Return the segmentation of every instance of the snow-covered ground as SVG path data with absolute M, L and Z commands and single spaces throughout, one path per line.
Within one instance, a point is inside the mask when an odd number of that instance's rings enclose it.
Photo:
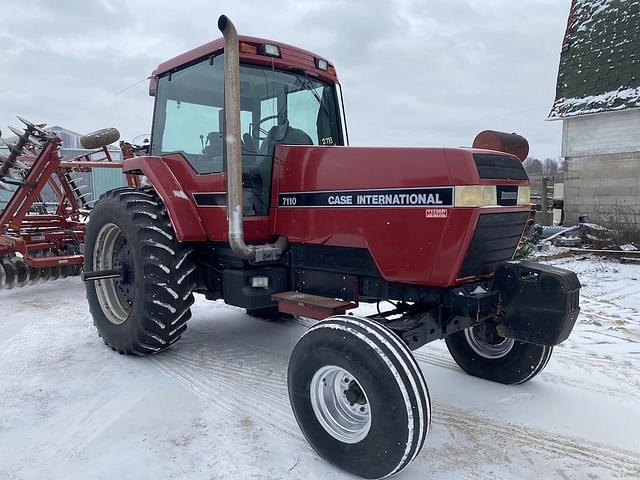
M 36 287 L 0 292 L 0 479 L 334 479 L 353 478 L 318 458 L 301 435 L 288 404 L 285 374 L 289 353 L 308 323 L 304 321 L 270 323 L 250 318 L 242 310 L 198 299 L 186 335 L 169 351 L 148 359 L 116 355 L 97 338 L 84 298 L 84 289 L 78 277 Z M 532 382 L 513 388 L 465 376 L 450 359 L 443 342 L 429 344 L 416 352 L 434 400 L 433 427 L 426 446 L 417 460 L 396 479 L 640 479 L 640 266 L 576 257 L 552 261 L 556 265 L 577 271 L 583 285 L 579 323 L 569 340 L 557 348 L 546 370 Z

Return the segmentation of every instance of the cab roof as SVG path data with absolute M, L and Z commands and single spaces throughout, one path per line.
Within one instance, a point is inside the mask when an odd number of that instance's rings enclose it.
M 279 69 L 286 70 L 292 69 L 305 71 L 309 74 L 329 83 L 337 83 L 337 76 L 332 64 L 328 63 L 330 70 L 323 70 L 317 67 L 317 59 L 325 60 L 324 58 L 306 50 L 280 42 L 260 38 L 240 35 L 239 40 L 241 45 L 240 52 L 240 59 L 242 63 L 246 63 L 269 66 Z M 196 62 L 207 57 L 220 54 L 224 49 L 224 39 L 221 37 L 179 55 L 162 63 L 153 71 L 152 76 L 157 77 L 178 70 L 183 67 Z M 260 53 L 262 45 L 273 45 L 279 48 L 280 56 L 276 57 L 265 55 Z M 243 48 L 243 44 L 255 47 L 256 53 L 249 53 L 251 48 Z

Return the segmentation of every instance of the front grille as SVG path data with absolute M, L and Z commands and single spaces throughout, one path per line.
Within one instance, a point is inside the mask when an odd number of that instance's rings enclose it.
M 528 177 L 522 163 L 516 158 L 508 157 L 499 155 L 483 154 L 474 154 L 473 156 L 481 179 L 527 180 Z
M 512 259 L 515 252 L 529 216 L 529 212 L 515 212 L 511 213 L 480 214 L 476 229 L 460 272 L 458 278 L 477 276 L 493 273 L 499 265 Z

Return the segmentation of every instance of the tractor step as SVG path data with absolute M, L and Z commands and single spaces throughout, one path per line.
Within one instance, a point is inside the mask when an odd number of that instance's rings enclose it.
M 280 312 L 308 317 L 319 320 L 334 315 L 344 314 L 348 310 L 358 307 L 358 303 L 351 301 L 347 301 L 294 291 L 272 294 L 272 299 L 278 302 L 278 308 Z

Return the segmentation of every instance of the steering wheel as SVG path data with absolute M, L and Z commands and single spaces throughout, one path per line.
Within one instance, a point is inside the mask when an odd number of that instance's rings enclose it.
M 266 122 L 270 120 L 277 119 L 279 115 L 271 115 L 260 119 L 258 126 L 259 134 L 257 138 L 262 141 L 266 139 L 268 135 L 269 132 L 267 130 L 263 129 L 261 125 Z M 264 134 L 264 137 L 260 136 L 260 134 Z

